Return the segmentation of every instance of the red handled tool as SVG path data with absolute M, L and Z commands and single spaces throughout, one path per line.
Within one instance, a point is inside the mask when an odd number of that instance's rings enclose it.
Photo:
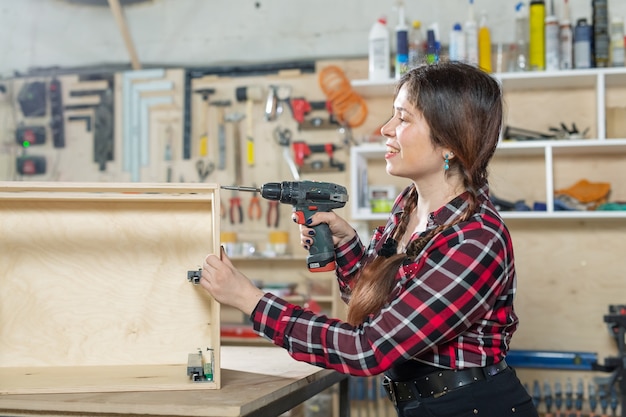
M 279 203 L 278 201 L 270 200 L 267 215 L 267 227 L 272 227 L 277 228 L 279 224 Z
M 250 220 L 259 220 L 261 217 L 261 209 L 260 200 L 258 194 L 258 192 L 254 192 L 250 200 L 248 208 L 248 216 Z
M 241 200 L 235 191 L 230 199 L 230 206 L 229 210 L 230 222 L 232 224 L 239 223 L 243 223 L 243 210 L 241 204 Z

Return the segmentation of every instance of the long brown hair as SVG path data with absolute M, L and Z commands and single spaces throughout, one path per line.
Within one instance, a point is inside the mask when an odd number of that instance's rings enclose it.
M 376 314 L 386 304 L 393 289 L 398 268 L 405 261 L 415 259 L 433 237 L 445 229 L 468 219 L 475 211 L 478 204 L 477 195 L 479 189 L 487 182 L 488 164 L 496 149 L 502 124 L 503 113 L 502 96 L 500 86 L 491 76 L 471 65 L 455 62 L 442 62 L 438 64 L 421 66 L 411 70 L 400 79 L 396 87 L 395 96 L 403 85 L 408 89 L 408 99 L 423 115 L 429 126 L 433 145 L 450 149 L 455 157 L 451 159 L 449 171 L 461 176 L 465 188 L 469 194 L 469 203 L 463 214 L 452 224 L 439 225 L 409 244 L 405 253 L 388 256 L 378 256 L 363 268 L 353 291 L 348 310 L 348 322 L 354 325 L 362 324 L 370 314 Z M 412 213 L 417 204 L 418 197 L 416 189 L 412 186 L 398 225 L 391 238 L 397 241 L 405 234 Z

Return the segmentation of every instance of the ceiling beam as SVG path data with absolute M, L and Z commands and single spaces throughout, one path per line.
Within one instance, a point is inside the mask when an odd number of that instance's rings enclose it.
M 119 28 L 130 57 L 133 70 L 141 70 L 141 65 L 139 61 L 137 53 L 133 43 L 125 20 L 123 15 L 121 6 L 118 0 L 108 0 L 109 5 L 111 9 Z

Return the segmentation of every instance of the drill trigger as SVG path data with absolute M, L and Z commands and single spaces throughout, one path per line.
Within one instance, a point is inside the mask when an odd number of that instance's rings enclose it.
M 298 224 L 304 225 L 306 221 L 306 219 L 303 212 L 301 211 L 294 211 L 295 217 Z

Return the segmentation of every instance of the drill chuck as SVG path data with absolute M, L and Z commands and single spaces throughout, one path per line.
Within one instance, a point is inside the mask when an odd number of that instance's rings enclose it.
M 282 190 L 283 188 L 281 183 L 275 182 L 268 183 L 264 183 L 260 189 L 260 193 L 263 198 L 270 200 L 274 200 L 282 202 Z

